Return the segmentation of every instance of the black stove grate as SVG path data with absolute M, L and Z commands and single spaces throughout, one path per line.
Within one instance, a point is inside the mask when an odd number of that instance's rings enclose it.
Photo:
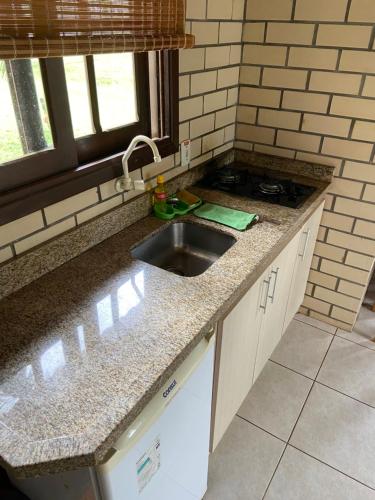
M 213 172 L 204 177 L 197 185 L 209 189 L 214 189 L 226 192 L 256 200 L 259 200 L 292 208 L 299 208 L 316 189 L 313 187 L 297 183 L 287 179 L 274 178 L 267 175 L 262 175 L 254 174 L 244 169 L 240 169 L 233 166 L 229 166 Z

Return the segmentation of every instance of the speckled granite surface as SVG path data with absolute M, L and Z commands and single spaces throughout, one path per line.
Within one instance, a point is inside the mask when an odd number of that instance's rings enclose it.
M 287 173 L 292 176 L 297 175 L 297 176 L 306 177 L 322 181 L 330 182 L 334 169 L 334 167 L 311 163 L 303 161 L 286 159 L 287 158 L 276 157 L 258 153 L 241 150 L 235 150 L 234 155 L 236 160 L 262 168 L 272 169 L 273 171 L 277 171 L 284 175 Z
M 321 202 L 328 183 L 311 179 L 318 191 L 298 210 L 233 197 L 222 193 L 192 189 L 209 201 L 261 214 L 264 222 L 243 233 L 189 217 L 196 223 L 205 224 L 234 235 L 237 243 L 203 274 L 193 278 L 180 277 L 131 258 L 129 249 L 154 231 L 158 231 L 165 223 L 150 216 L 141 220 L 6 298 L 0 302 L 0 461 L 20 475 L 36 475 L 100 463 L 112 445 L 212 325 L 223 316 L 265 269 Z
M 28 284 L 72 259 L 151 213 L 151 199 L 149 194 L 145 193 L 99 217 L 77 227 L 66 233 L 35 248 L 30 251 L 0 265 L 0 299 L 13 293 Z M 214 164 L 219 167 L 234 161 L 252 165 L 262 170 L 271 168 L 276 175 L 288 173 L 291 177 L 300 176 L 322 181 L 329 182 L 332 176 L 333 167 L 329 167 L 256 153 L 237 150 L 231 150 L 221 157 L 214 160 Z M 186 172 L 168 182 L 167 186 L 169 193 L 196 183 L 210 167 L 203 165 Z M 306 178 L 301 180 L 306 183 Z
M 152 209 L 150 193 L 145 193 L 103 215 L 77 227 L 68 232 L 33 249 L 0 266 L 0 299 L 7 296 L 72 259 L 139 220 L 151 213 Z M 183 174 L 168 182 L 168 187 L 171 191 L 194 184 L 203 174 L 205 167 L 198 167 Z

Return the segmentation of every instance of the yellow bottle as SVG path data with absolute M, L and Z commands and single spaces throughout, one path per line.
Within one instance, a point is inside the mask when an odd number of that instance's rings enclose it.
M 157 178 L 157 185 L 154 191 L 154 206 L 157 211 L 162 212 L 166 212 L 167 210 L 167 192 L 165 186 L 165 181 L 164 176 L 160 175 Z

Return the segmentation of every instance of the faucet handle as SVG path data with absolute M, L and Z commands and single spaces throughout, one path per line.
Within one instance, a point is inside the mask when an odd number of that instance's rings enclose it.
M 130 178 L 131 177 L 127 178 L 123 176 L 115 180 L 115 188 L 117 192 L 128 192 L 134 190 L 141 191 L 145 191 L 146 189 L 144 180 L 134 180 L 134 181 Z
M 124 176 L 117 178 L 115 182 L 115 188 L 117 192 L 127 192 L 132 190 L 133 188 L 133 182 L 131 178 L 127 178 Z
M 141 180 L 134 180 L 134 189 L 138 191 L 145 191 L 146 189 L 145 183 L 143 179 Z

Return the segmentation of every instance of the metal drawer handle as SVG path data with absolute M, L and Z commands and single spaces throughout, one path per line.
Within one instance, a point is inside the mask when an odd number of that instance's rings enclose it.
M 264 314 L 266 313 L 267 307 L 268 298 L 270 283 L 270 276 L 268 280 L 263 280 L 262 293 L 263 293 L 265 283 L 267 286 L 265 296 L 264 304 L 260 304 L 260 309 L 262 309 Z
M 272 303 L 274 302 L 274 298 L 275 294 L 276 286 L 278 278 L 279 266 L 276 270 L 272 270 L 271 273 L 275 275 L 274 277 L 274 281 L 272 293 L 271 295 L 268 295 L 268 298 L 270 298 Z
M 209 342 L 211 338 L 212 338 L 215 333 L 216 329 L 215 326 L 213 327 L 205 334 L 205 339 L 206 337 L 207 342 Z
M 306 237 L 303 250 L 302 253 L 299 253 L 299 257 L 301 257 L 303 261 L 304 260 L 306 253 L 310 236 L 310 229 L 307 230 L 302 233 L 306 235 Z

